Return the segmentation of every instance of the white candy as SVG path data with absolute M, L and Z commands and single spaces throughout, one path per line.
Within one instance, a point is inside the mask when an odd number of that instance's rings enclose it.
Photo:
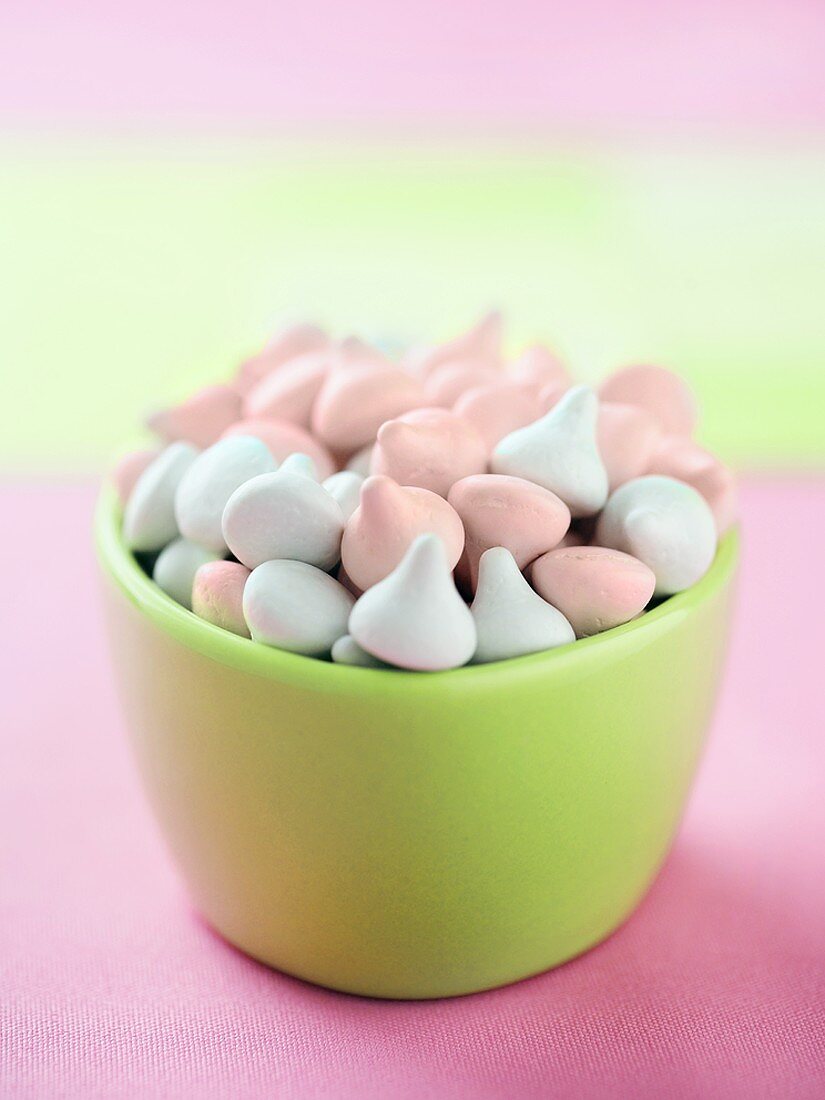
M 175 514 L 175 497 L 180 481 L 199 453 L 196 447 L 184 442 L 175 442 L 164 449 L 143 472 L 132 490 L 124 512 L 123 536 L 128 548 L 134 551 L 152 552 L 160 549 L 179 534 Z
M 293 473 L 318 481 L 318 475 L 315 463 L 310 456 L 300 452 L 294 452 L 288 456 L 281 464 L 279 468 L 282 471 Z
M 575 641 L 575 632 L 565 616 L 536 593 L 526 581 L 510 551 L 503 547 L 494 547 L 484 552 L 480 558 L 478 583 L 471 610 L 476 626 L 478 640 L 474 663 L 497 661 L 541 651 Z
M 156 584 L 175 601 L 191 611 L 192 591 L 195 574 L 203 564 L 222 559 L 223 553 L 216 553 L 185 538 L 177 538 L 166 546 L 156 560 L 153 571 L 153 578 Z
M 238 435 L 222 439 L 201 453 L 189 467 L 179 483 L 175 498 L 175 514 L 180 532 L 187 538 L 215 551 L 225 551 L 226 545 L 222 531 L 222 516 L 229 497 L 241 485 L 253 477 L 276 470 L 276 464 L 269 450 L 262 441 L 251 436 Z
M 476 629 L 472 614 L 456 590 L 442 541 L 436 535 L 424 534 L 415 539 L 398 565 L 390 574 L 363 594 L 357 601 L 349 618 L 349 632 L 360 647 L 382 661 L 402 668 L 418 670 L 440 670 L 462 666 L 470 660 L 476 648 Z
M 344 518 L 340 505 L 321 485 L 302 474 L 282 470 L 260 475 L 244 483 L 230 497 L 223 514 L 222 530 L 226 544 L 239 561 L 251 570 L 272 559 L 293 559 L 328 571 L 339 560 Z
M 710 567 L 716 551 L 717 533 L 712 512 L 703 497 L 692 487 L 675 479 L 662 476 L 645 476 L 626 482 L 610 498 L 597 524 L 594 543 L 629 553 L 646 564 L 656 575 L 655 595 L 662 596 L 674 594 L 696 583 Z
M 353 455 L 346 464 L 346 470 L 358 473 L 365 479 L 370 473 L 372 453 L 375 445 L 371 443 L 367 445 Z
M 539 420 L 504 437 L 495 447 L 491 461 L 491 472 L 519 477 L 532 481 L 557 494 L 568 506 L 574 518 L 595 514 L 602 508 L 608 496 L 608 476 L 598 451 L 596 440 L 598 397 L 589 386 L 576 386 L 571 389 Z
M 354 471 L 344 470 L 333 474 L 322 482 L 323 487 L 339 503 L 346 521 L 359 505 L 361 487 L 364 481 L 364 477 Z
M 350 635 L 346 634 L 337 640 L 332 647 L 331 656 L 334 663 L 371 668 L 386 668 L 385 663 L 375 658 L 360 647 Z
M 292 560 L 271 560 L 255 568 L 246 581 L 243 594 L 243 612 L 253 640 L 296 653 L 312 656 L 322 656 L 329 653 L 334 643 L 345 634 L 349 615 L 355 598 L 337 581 L 321 570 L 303 562 Z

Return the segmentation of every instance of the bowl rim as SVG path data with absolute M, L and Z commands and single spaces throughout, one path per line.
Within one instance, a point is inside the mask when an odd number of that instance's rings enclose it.
M 121 534 L 122 506 L 113 486 L 105 484 L 98 498 L 94 521 L 95 543 L 98 560 L 107 575 L 134 606 L 166 634 L 203 655 L 244 672 L 319 690 L 337 691 L 353 687 L 360 692 L 370 688 L 410 686 L 420 692 L 424 683 L 467 687 L 484 683 L 490 688 L 517 673 L 551 673 L 598 653 L 605 659 L 616 648 L 626 655 L 628 641 L 641 648 L 662 632 L 670 629 L 693 610 L 710 600 L 729 581 L 738 563 L 740 539 L 738 528 L 733 528 L 722 536 L 712 566 L 698 582 L 630 622 L 550 650 L 490 663 L 434 672 L 366 668 L 335 663 L 266 646 L 206 622 L 170 598 L 146 574 L 124 542 Z

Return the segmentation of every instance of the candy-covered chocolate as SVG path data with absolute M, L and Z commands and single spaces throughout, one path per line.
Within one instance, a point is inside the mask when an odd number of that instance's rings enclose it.
M 665 368 L 653 365 L 633 365 L 615 372 L 602 382 L 599 388 L 599 396 L 603 401 L 634 405 L 644 409 L 656 421 L 662 432 L 668 434 L 691 435 L 698 421 L 698 407 L 691 389 L 682 378 Z
M 276 370 L 264 376 L 247 394 L 244 401 L 244 414 L 248 419 L 273 418 L 290 422 L 309 430 L 312 410 L 316 398 L 330 369 L 332 354 L 326 349 L 306 353 L 286 362 Z
M 504 437 L 492 452 L 491 468 L 494 473 L 510 475 L 532 481 L 555 493 L 567 504 L 573 517 L 593 515 L 603 507 L 608 493 L 607 473 L 598 451 L 596 440 L 598 401 L 594 392 L 588 386 L 576 386 L 568 391 L 554 407 L 539 420 Z
M 531 565 L 530 578 L 535 591 L 564 614 L 579 637 L 592 635 L 630 621 L 643 611 L 653 595 L 656 579 L 652 570 L 640 560 L 618 550 L 597 546 L 572 546 L 552 550 L 535 560 Z
M 512 554 L 502 546 L 485 550 L 480 559 L 477 589 L 471 608 L 477 631 L 477 646 L 473 663 L 486 663 L 529 654 L 557 647 L 576 640 L 573 628 L 562 613 L 533 590 L 523 576 Z
M 254 569 L 245 583 L 243 598 L 243 612 L 253 640 L 295 653 L 319 657 L 328 654 L 336 640 L 346 633 L 347 621 L 355 599 L 339 582 L 318 568 L 298 560 L 269 560 Z
M 339 503 L 346 521 L 360 504 L 361 488 L 365 479 L 360 473 L 346 469 L 338 472 L 325 479 L 322 484 L 327 491 Z
M 195 574 L 192 589 L 192 609 L 195 614 L 214 625 L 243 637 L 251 637 L 243 613 L 243 593 L 250 571 L 238 562 L 220 560 L 209 562 L 200 566 Z
M 387 475 L 400 484 L 421 487 L 446 497 L 452 485 L 461 478 L 486 471 L 488 451 L 485 441 L 474 425 L 465 419 L 443 409 L 423 408 L 386 422 L 380 427 L 372 458 L 371 473 Z
M 156 560 L 153 570 L 153 579 L 164 592 L 184 607 L 191 610 L 194 578 L 199 568 L 206 563 L 218 560 L 219 555 L 214 552 L 187 539 L 180 537 L 169 543 L 161 552 Z
M 457 564 L 464 545 L 464 531 L 461 520 L 451 505 L 442 497 L 428 490 L 412 486 L 402 486 L 388 477 L 374 476 L 367 479 L 361 488 L 360 503 L 347 522 L 344 532 L 341 549 L 342 562 L 348 575 L 355 585 L 364 590 L 386 577 L 399 563 L 414 540 L 421 534 L 436 534 L 442 541 L 450 570 Z
M 625 551 L 649 566 L 656 578 L 655 595 L 662 596 L 674 594 L 696 583 L 707 571 L 715 555 L 717 540 L 714 518 L 706 501 L 693 487 L 671 478 L 660 476 L 645 476 L 625 483 L 610 498 L 598 521 L 595 540 L 598 545 Z
M 147 426 L 165 442 L 184 441 L 202 449 L 217 441 L 225 430 L 240 418 L 242 401 L 238 393 L 228 385 L 215 385 L 201 389 L 188 399 L 173 407 L 154 413 L 147 418 Z
M 457 415 L 471 422 L 481 434 L 490 450 L 506 435 L 537 420 L 543 412 L 533 388 L 528 384 L 504 378 L 467 390 L 455 403 L 453 410 Z
M 334 663 L 367 668 L 385 668 L 390 667 L 361 648 L 351 635 L 347 634 L 337 640 L 332 647 L 331 658 Z
M 464 553 L 459 563 L 458 575 L 464 587 L 470 591 L 475 590 L 480 556 L 491 547 L 505 547 L 513 556 L 519 568 L 523 568 L 537 556 L 558 545 L 570 526 L 570 511 L 561 499 L 543 487 L 520 478 L 494 474 L 481 474 L 462 479 L 452 486 L 447 499 L 463 522 L 465 534 Z
M 176 442 L 164 449 L 146 468 L 135 483 L 124 511 L 123 534 L 125 542 L 130 550 L 145 552 L 158 551 L 179 534 L 175 513 L 175 496 L 181 480 L 198 455 L 198 450 L 186 442 Z
M 273 471 L 276 465 L 266 445 L 255 437 L 238 435 L 221 440 L 199 454 L 184 473 L 175 495 L 175 514 L 179 530 L 183 536 L 211 550 L 223 552 L 226 548 L 222 527 L 223 512 L 230 497 L 237 488 L 254 476 Z
M 476 628 L 471 612 L 455 588 L 443 543 L 436 535 L 428 534 L 417 537 L 393 572 L 363 594 L 356 602 L 349 619 L 349 632 L 359 646 L 378 659 L 401 668 L 423 671 L 445 670 L 466 664 L 473 656 L 476 646 Z
M 246 419 L 233 424 L 223 433 L 223 438 L 239 435 L 253 436 L 259 439 L 267 446 L 276 462 L 281 465 L 292 453 L 302 453 L 311 458 L 315 466 L 318 477 L 323 479 L 331 475 L 335 470 L 335 462 L 327 449 L 308 432 L 299 426 L 286 421 L 262 419 Z
M 340 506 L 320 484 L 302 474 L 279 470 L 273 473 L 262 474 L 244 483 L 230 497 L 223 514 L 222 529 L 226 544 L 238 560 L 251 569 L 273 559 L 294 559 L 327 571 L 339 560 L 344 518 Z

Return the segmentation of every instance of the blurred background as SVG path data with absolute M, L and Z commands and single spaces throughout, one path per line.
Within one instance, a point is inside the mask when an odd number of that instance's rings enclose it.
M 490 305 L 506 310 L 512 345 L 536 337 L 548 340 L 589 380 L 630 359 L 657 361 L 684 372 L 699 392 L 704 411 L 703 440 L 741 468 L 815 469 L 825 461 L 825 77 L 825 8 L 816 0 L 590 0 L 566 5 L 531 2 L 394 5 L 372 0 L 292 4 L 81 0 L 3 5 L 0 11 L 0 305 L 4 422 L 0 440 L 0 472 L 91 474 L 134 437 L 142 412 L 225 374 L 282 319 L 317 317 L 340 330 L 428 339 L 452 333 Z
M 825 609 L 819 583 L 825 527 L 825 6 L 822 0 L 421 0 L 411 5 L 382 0 L 200 0 L 0 0 L 0 544 L 2 551 L 0 849 L 0 1096 L 548 1096 L 548 1081 L 560 1096 L 825 1097 L 824 696 Z M 115 453 L 137 443 L 143 413 L 226 375 L 283 320 L 315 318 L 343 331 L 427 341 L 456 333 L 492 305 L 506 311 L 510 345 L 544 338 L 588 381 L 629 360 L 656 361 L 686 374 L 702 401 L 702 440 L 742 472 L 743 557 L 730 660 L 702 771 L 675 849 L 640 913 L 593 955 L 511 989 L 450 1004 L 390 1005 L 330 996 L 250 963 L 187 915 L 182 890 L 138 787 L 109 668 L 90 529 L 100 475 Z

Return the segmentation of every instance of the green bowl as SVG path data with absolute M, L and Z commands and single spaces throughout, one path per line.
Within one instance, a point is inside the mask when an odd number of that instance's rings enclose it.
M 558 965 L 603 940 L 630 914 L 654 878 L 672 841 L 696 767 L 722 669 L 738 549 L 736 533 L 725 536 L 710 572 L 698 584 L 630 624 L 547 653 L 431 675 L 340 666 L 264 647 L 207 624 L 169 599 L 144 575 L 120 539 L 120 507 L 108 491 L 97 509 L 97 546 L 104 573 L 110 638 L 121 694 L 145 788 L 198 909 L 229 942 L 272 967 L 332 989 L 386 998 L 429 998 L 464 994 L 506 984 Z

